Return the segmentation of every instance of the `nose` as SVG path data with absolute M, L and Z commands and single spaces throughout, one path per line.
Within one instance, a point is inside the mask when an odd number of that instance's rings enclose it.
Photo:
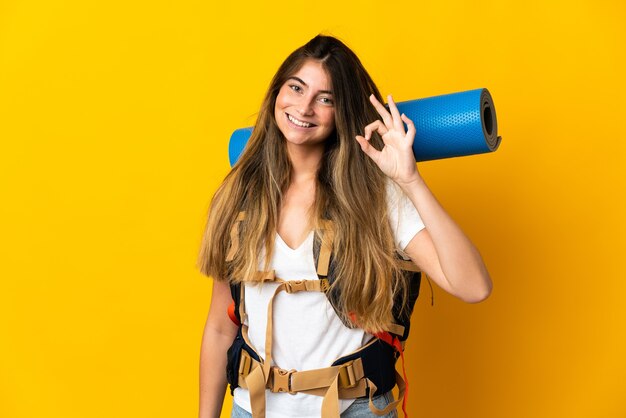
M 306 97 L 302 97 L 296 108 L 299 114 L 303 116 L 309 116 L 313 115 L 314 111 L 314 98 L 304 96 Z

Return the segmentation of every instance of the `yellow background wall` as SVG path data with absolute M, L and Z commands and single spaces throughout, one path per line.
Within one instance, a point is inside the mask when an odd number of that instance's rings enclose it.
M 429 286 L 423 287 L 407 352 L 411 390 L 409 410 L 414 417 L 626 417 L 626 326 L 624 257 L 626 229 L 625 210 L 626 6 L 622 1 L 433 2 L 321 1 L 314 2 L 108 1 L 7 1 L 0 8 L 0 417 L 184 417 L 196 415 L 199 344 L 210 299 L 210 282 L 193 267 L 210 197 L 228 169 L 227 144 L 232 129 L 251 125 L 269 80 L 287 54 L 321 31 L 338 36 L 357 52 L 383 92 L 399 101 L 483 87 L 491 89 L 503 142 L 496 153 L 421 163 L 417 166 L 436 196 L 479 248 L 496 284 L 491 298 L 479 305 L 464 304 L 435 287 L 435 305 L 431 308 Z

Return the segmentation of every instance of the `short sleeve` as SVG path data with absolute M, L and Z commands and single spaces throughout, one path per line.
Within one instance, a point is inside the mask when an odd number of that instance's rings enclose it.
M 403 251 L 416 234 L 420 231 L 425 228 L 425 226 L 417 210 L 411 201 L 397 185 L 389 179 L 386 187 L 387 193 L 387 199 L 389 220 L 396 245 L 399 250 Z

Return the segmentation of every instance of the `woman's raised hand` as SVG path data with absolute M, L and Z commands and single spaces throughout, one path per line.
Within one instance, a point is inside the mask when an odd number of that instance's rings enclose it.
M 371 94 L 370 100 L 382 118 L 369 124 L 364 128 L 365 136 L 357 135 L 356 138 L 362 149 L 379 167 L 385 174 L 401 186 L 407 185 L 415 181 L 421 181 L 421 177 L 417 169 L 412 147 L 415 134 L 415 128 L 413 123 L 405 114 L 401 115 L 390 94 L 388 98 L 390 112 Z M 373 147 L 369 141 L 373 132 L 380 134 L 385 146 L 380 151 Z M 407 124 L 408 128 L 405 133 L 403 121 Z

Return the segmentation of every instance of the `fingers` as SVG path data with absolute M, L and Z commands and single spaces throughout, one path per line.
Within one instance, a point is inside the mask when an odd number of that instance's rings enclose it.
M 385 145 L 388 145 L 390 141 L 397 144 L 404 143 L 413 144 L 416 129 L 412 120 L 407 117 L 404 113 L 400 114 L 399 110 L 391 95 L 388 95 L 390 113 L 376 98 L 372 93 L 370 100 L 384 121 L 377 120 L 367 125 L 364 129 L 364 138 L 365 142 L 370 140 L 373 132 L 377 132 L 381 137 Z M 405 122 L 407 126 L 406 132 L 404 124 Z
M 399 131 L 404 132 L 404 125 L 403 127 L 401 116 L 397 107 L 391 95 L 388 95 L 387 98 L 393 121 L 393 125 L 395 129 Z
M 378 101 L 374 94 L 370 94 L 370 100 L 382 118 L 385 126 L 388 129 L 386 130 L 393 129 L 404 133 L 404 126 L 402 122 L 404 120 L 398 109 L 396 104 L 391 95 L 387 95 L 388 101 L 389 111 Z M 382 136 L 385 133 L 381 133 Z
M 375 149 L 369 142 L 366 138 L 360 135 L 356 136 L 357 141 L 360 145 L 363 152 L 375 161 L 376 161 L 378 157 L 381 152 Z
M 381 136 L 387 133 L 388 131 L 387 127 L 384 125 L 382 121 L 378 120 L 375 121 L 369 124 L 364 128 L 365 134 L 365 139 L 369 141 L 371 139 L 371 135 L 374 131 L 378 132 Z
M 407 134 L 406 136 L 410 141 L 412 145 L 414 138 L 416 131 L 415 125 L 414 125 L 413 121 L 409 118 L 403 113 L 401 116 L 402 119 L 407 126 Z
M 370 94 L 370 100 L 373 105 L 382 118 L 385 125 L 388 129 L 394 126 L 392 117 L 385 107 L 378 101 L 374 94 Z

